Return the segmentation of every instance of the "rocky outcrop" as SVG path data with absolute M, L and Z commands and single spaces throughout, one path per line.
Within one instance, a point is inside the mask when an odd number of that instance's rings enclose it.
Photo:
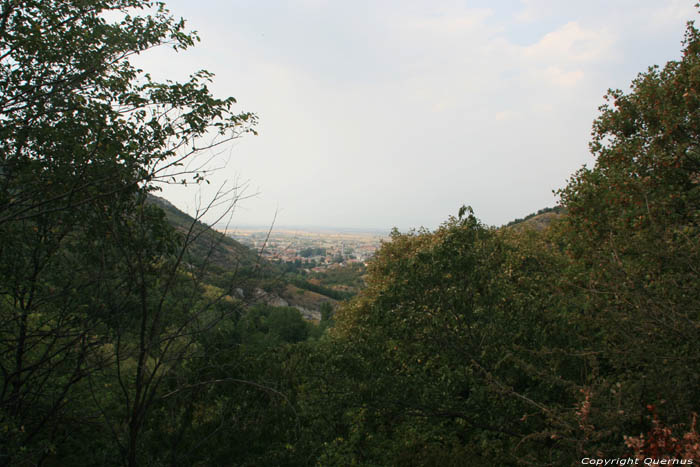
M 263 303 L 272 306 L 278 307 L 282 307 L 289 306 L 289 303 L 284 299 L 278 295 L 274 293 L 267 292 L 260 288 L 255 288 L 254 293 L 255 303 Z

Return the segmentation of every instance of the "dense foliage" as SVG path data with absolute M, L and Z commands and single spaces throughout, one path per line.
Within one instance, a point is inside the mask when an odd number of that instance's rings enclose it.
M 562 214 L 549 229 L 492 229 L 481 226 L 468 208 L 434 232 L 395 233 L 370 265 L 366 290 L 336 315 L 336 326 L 323 346 L 324 363 L 308 397 L 334 415 L 319 459 L 334 465 L 578 465 L 583 457 L 610 458 L 636 456 L 697 461 L 695 418 L 700 402 L 700 321 L 699 228 L 700 216 L 700 34 L 691 23 L 686 35 L 682 60 L 640 74 L 629 93 L 611 90 L 594 126 L 591 150 L 597 161 L 593 168 L 579 170 L 560 193 Z
M 196 347 L 196 335 L 228 314 L 230 306 L 221 302 L 225 291 L 213 292 L 205 287 L 202 268 L 185 269 L 185 252 L 201 231 L 174 232 L 160 209 L 145 203 L 147 193 L 164 180 L 202 181 L 203 173 L 183 171 L 183 163 L 205 150 L 248 132 L 256 117 L 232 112 L 235 99 L 215 99 L 205 86 L 211 75 L 198 71 L 186 83 L 158 83 L 129 64 L 128 57 L 162 44 L 183 50 L 198 39 L 184 30 L 184 22 L 173 19 L 161 3 L 138 0 L 52 1 L 22 0 L 2 2 L 0 17 L 0 399 L 0 465 L 102 464 L 110 460 L 135 466 L 144 459 L 144 431 L 159 390 Z
M 199 71 L 187 83 L 157 83 L 131 66 L 126 58 L 161 44 L 185 49 L 197 40 L 159 4 L 145 0 L 19 0 L 1 2 L 0 20 L 0 465 L 458 465 L 579 465 L 583 458 L 649 457 L 700 461 L 695 422 L 700 400 L 700 32 L 689 24 L 681 60 L 639 75 L 629 92 L 610 91 L 593 128 L 594 167 L 578 171 L 561 191 L 557 219 L 546 229 L 487 227 L 466 207 L 435 231 L 394 232 L 368 266 L 337 268 L 322 276 L 289 269 L 288 275 L 256 277 L 262 263 L 235 243 L 150 195 L 159 182 L 203 181 L 205 173 L 184 171 L 185 160 L 253 129 L 254 115 L 233 113 L 234 99 L 215 99 L 206 87 L 210 74 Z M 304 321 L 297 310 L 252 302 L 286 288 L 343 299 L 364 288 L 337 310 L 324 297 L 319 324 Z

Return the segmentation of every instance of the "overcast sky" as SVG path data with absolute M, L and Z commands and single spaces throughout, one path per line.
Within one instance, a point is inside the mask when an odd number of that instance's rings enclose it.
M 167 5 L 175 16 L 183 16 L 202 39 L 194 49 L 176 54 L 163 49 L 148 52 L 135 62 L 158 78 L 184 79 L 199 68 L 216 73 L 211 89 L 218 97 L 235 96 L 243 110 L 259 115 L 259 136 L 247 136 L 237 141 L 220 157 L 229 162 L 212 177 L 212 187 L 223 182 L 249 184 L 246 193 L 257 195 L 239 202 L 232 224 L 239 226 L 270 224 L 277 210 L 277 225 L 376 228 L 436 227 L 466 203 L 474 207 L 477 216 L 488 225 L 499 225 L 557 202 L 551 191 L 564 186 L 569 176 L 583 164 L 594 164 L 587 147 L 592 123 L 607 88 L 627 89 L 637 73 L 679 57 L 686 22 L 697 17 L 692 0 L 608 0 L 378 1 L 168 0 Z M 163 195 L 183 210 L 193 211 L 199 191 L 191 187 L 186 190 L 167 188 Z

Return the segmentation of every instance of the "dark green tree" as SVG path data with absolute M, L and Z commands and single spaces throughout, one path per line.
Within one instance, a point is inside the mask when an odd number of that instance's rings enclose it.
M 195 72 L 186 83 L 157 83 L 130 64 L 128 57 L 158 46 L 171 46 L 177 50 L 193 46 L 198 36 L 185 30 L 184 21 L 173 18 L 161 3 L 144 0 L 7 0 L 0 5 L 0 238 L 0 427 L 0 464 L 32 465 L 60 456 L 76 434 L 91 429 L 104 413 L 88 409 L 86 401 L 102 397 L 105 390 L 95 394 L 91 379 L 120 363 L 118 372 L 128 414 L 110 426 L 129 427 L 125 436 L 114 432 L 124 463 L 137 464 L 138 435 L 162 377 L 183 353 L 182 337 L 205 327 L 201 320 L 209 306 L 200 306 L 192 317 L 179 308 L 180 320 L 163 321 L 175 283 L 184 283 L 182 255 L 191 238 L 176 235 L 155 208 L 143 204 L 158 182 L 201 182 L 205 173 L 185 170 L 183 163 L 252 129 L 255 116 L 233 112 L 234 98 L 215 99 L 206 86 L 212 75 L 204 71 Z
M 610 90 L 594 124 L 591 151 L 596 159 L 594 167 L 580 169 L 559 194 L 569 214 L 560 229 L 565 251 L 572 260 L 566 276 L 573 293 L 581 293 L 586 305 L 576 324 L 590 336 L 590 351 L 598 354 L 599 376 L 592 390 L 592 415 L 601 443 L 608 442 L 608 449 L 621 448 L 623 434 L 635 435 L 647 429 L 647 404 L 657 405 L 670 424 L 689 423 L 691 412 L 700 410 L 700 286 L 698 265 L 700 261 L 700 32 L 689 22 L 683 44 L 682 58 L 660 67 L 651 67 L 633 81 L 630 91 Z
M 575 421 L 552 414 L 544 402 L 572 406 L 576 403 L 568 383 L 532 368 L 554 366 L 575 380 L 581 361 L 567 367 L 561 363 L 568 359 L 545 352 L 550 348 L 570 345 L 562 315 L 551 311 L 562 299 L 547 280 L 558 261 L 540 244 L 527 248 L 482 225 L 466 207 L 459 218 L 453 218 L 434 232 L 423 231 L 401 234 L 394 232 L 390 241 L 384 244 L 368 267 L 367 288 L 334 315 L 335 323 L 328 338 L 318 343 L 322 354 L 314 357 L 309 373 L 323 375 L 308 386 L 305 410 L 324 407 L 316 419 L 325 421 L 325 428 L 314 429 L 331 435 L 320 443 L 322 463 L 341 465 L 478 465 L 509 464 L 523 458 L 538 464 L 544 459 L 568 460 L 555 451 L 550 436 L 554 427 L 574 431 Z

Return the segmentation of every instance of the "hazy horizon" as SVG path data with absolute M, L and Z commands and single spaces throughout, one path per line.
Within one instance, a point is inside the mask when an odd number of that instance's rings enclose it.
M 594 162 L 587 149 L 591 126 L 607 88 L 627 89 L 637 73 L 679 57 L 686 22 L 697 17 L 692 1 L 593 1 L 585 4 L 547 0 L 488 2 L 431 1 L 335 2 L 316 0 L 254 2 L 213 0 L 196 3 L 174 0 L 166 2 L 173 15 L 184 17 L 203 39 L 193 49 L 179 54 L 160 48 L 138 56 L 134 62 L 157 78 L 182 80 L 199 68 L 216 73 L 211 88 L 218 97 L 235 96 L 241 109 L 259 114 L 259 136 L 244 136 L 216 157 L 210 185 L 200 188 L 167 186 L 160 195 L 190 214 L 200 199 L 209 199 L 220 184 L 244 186 L 243 196 L 258 194 L 238 202 L 231 225 L 271 225 L 304 226 L 381 230 L 437 227 L 463 205 L 472 205 L 478 218 L 488 225 L 500 225 L 557 203 L 552 191 L 562 187 L 577 168 Z
M 213 227 L 218 229 L 233 230 L 267 230 L 272 227 L 274 231 L 292 231 L 296 230 L 306 232 L 341 232 L 350 233 L 354 232 L 363 233 L 373 233 L 387 235 L 391 232 L 392 228 L 353 227 L 341 226 L 304 225 L 277 225 L 249 224 L 233 224 L 229 225 L 218 225 Z

